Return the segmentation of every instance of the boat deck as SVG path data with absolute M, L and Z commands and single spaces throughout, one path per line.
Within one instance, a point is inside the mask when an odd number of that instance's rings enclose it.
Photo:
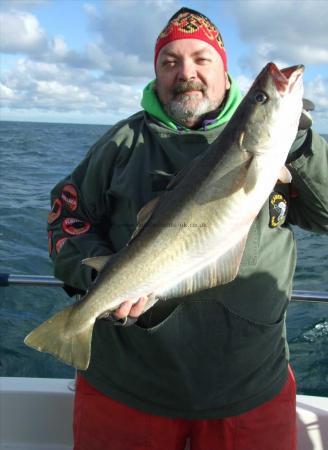
M 0 381 L 1 404 L 0 409 L 0 419 L 1 423 L 0 436 L 0 450 L 72 450 L 72 438 L 73 380 L 61 379 L 2 377 Z M 298 450 L 328 450 L 328 399 L 323 397 L 315 397 L 298 395 L 297 400 L 298 428 Z

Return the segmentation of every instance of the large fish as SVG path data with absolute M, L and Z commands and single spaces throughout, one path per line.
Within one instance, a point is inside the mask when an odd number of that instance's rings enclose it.
M 147 310 L 159 299 L 179 297 L 232 281 L 237 274 L 250 227 L 279 178 L 284 182 L 290 182 L 290 174 L 284 165 L 290 148 L 295 138 L 302 109 L 303 86 L 302 81 L 303 65 L 280 70 L 271 62 L 260 73 L 217 141 L 213 143 L 205 154 L 198 158 L 169 184 L 167 190 L 160 198 L 147 205 L 138 215 L 138 226 L 128 245 L 104 263 L 102 258 L 93 258 L 84 261 L 101 272 L 83 299 L 58 313 L 31 332 L 25 339 L 25 344 L 43 352 L 48 352 L 66 363 L 82 370 L 87 369 L 90 359 L 92 334 L 95 321 L 114 310 L 127 298 L 135 302 L 142 296 L 148 296 Z

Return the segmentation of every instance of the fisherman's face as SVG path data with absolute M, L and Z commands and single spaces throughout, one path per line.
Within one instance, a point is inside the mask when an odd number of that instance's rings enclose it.
M 189 128 L 198 127 L 204 118 L 214 118 L 225 97 L 226 90 L 230 88 L 230 83 L 224 68 L 222 59 L 216 50 L 210 45 L 203 41 L 196 39 L 181 39 L 173 41 L 166 45 L 160 50 L 156 64 L 156 92 L 167 114 L 177 122 Z

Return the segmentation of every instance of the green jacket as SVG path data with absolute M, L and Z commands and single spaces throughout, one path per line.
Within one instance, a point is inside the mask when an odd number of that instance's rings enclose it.
M 237 278 L 227 285 L 204 291 L 196 295 L 159 302 L 130 327 L 121 328 L 104 319 L 98 320 L 94 328 L 91 363 L 84 375 L 92 385 L 113 398 L 145 411 L 165 416 L 191 418 L 217 418 L 239 414 L 259 405 L 275 396 L 283 386 L 287 376 L 288 350 L 285 337 L 285 315 L 290 296 L 296 259 L 295 242 L 290 224 L 294 224 L 316 232 L 328 232 L 328 145 L 320 136 L 309 130 L 307 134 L 301 134 L 294 144 L 289 167 L 293 177 L 292 185 L 277 185 L 252 226 Z M 86 157 L 71 175 L 57 185 L 52 192 L 53 211 L 49 216 L 49 242 L 56 276 L 72 287 L 86 291 L 93 278 L 91 269 L 80 264 L 85 257 L 108 254 L 119 251 L 129 239 L 136 225 L 136 215 L 143 205 L 163 191 L 168 181 L 166 174 L 176 173 L 214 142 L 223 129 L 223 125 L 204 131 L 182 131 L 171 129 L 142 111 L 111 128 L 90 150 Z M 287 208 L 286 212 L 282 207 L 277 213 L 277 205 L 282 202 Z

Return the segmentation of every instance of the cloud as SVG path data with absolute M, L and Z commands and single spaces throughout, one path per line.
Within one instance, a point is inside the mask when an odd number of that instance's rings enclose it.
M 93 36 L 81 51 L 72 50 L 63 35 L 48 35 L 36 17 L 31 12 L 34 7 L 48 1 L 5 1 L 2 16 L 6 29 L 6 36 L 1 39 L 3 52 L 20 56 L 14 65 L 10 59 L 9 70 L 1 70 L 0 94 L 4 107 L 14 111 L 24 111 L 27 116 L 30 109 L 46 115 L 48 111 L 59 114 L 81 115 L 84 111 L 86 121 L 99 117 L 110 117 L 111 123 L 140 109 L 141 88 L 154 76 L 153 53 L 156 38 L 170 16 L 180 7 L 180 2 L 173 0 L 144 0 L 140 7 L 140 0 L 97 2 L 83 6 Z M 314 14 L 312 4 L 317 2 L 296 2 L 287 0 L 274 2 L 270 0 L 240 1 L 227 2 L 227 8 L 235 19 L 246 49 L 240 63 L 241 71 L 235 77 L 243 93 L 247 91 L 255 75 L 269 60 L 273 60 L 280 66 L 303 62 L 310 66 L 327 60 L 328 39 L 324 24 L 328 23 L 326 2 L 322 2 L 321 14 Z M 305 88 L 306 96 L 316 102 L 315 123 L 325 130 L 328 122 L 328 77 L 319 75 L 307 81 Z M 29 7 L 29 11 L 13 10 L 8 6 L 23 7 Z
M 328 2 L 319 0 L 306 1 L 288 0 L 279 1 L 275 0 L 237 0 L 227 3 L 227 8 L 236 23 L 240 37 L 247 50 L 239 60 L 239 65 L 244 75 L 237 77 L 237 81 L 241 78 L 243 85 L 247 88 L 247 77 L 253 78 L 268 61 L 274 61 L 280 68 L 300 63 L 305 64 L 307 69 L 305 73 L 305 96 L 313 101 L 316 107 L 312 114 L 314 119 L 314 128 L 327 131 L 328 115 L 328 78 L 319 73 L 326 73 L 328 61 L 328 35 L 327 31 L 328 15 Z M 314 77 L 313 73 L 318 73 Z
M 154 76 L 153 63 L 154 44 L 158 34 L 165 24 L 169 15 L 176 10 L 177 4 L 172 0 L 159 1 L 155 0 L 145 0 L 141 9 L 139 0 L 130 0 L 122 2 L 103 2 L 92 5 L 88 4 L 84 5 L 90 28 L 97 37 L 95 41 L 87 43 L 83 51 L 78 52 L 69 48 L 64 36 L 56 35 L 51 37 L 42 29 L 36 17 L 30 13 L 25 11 L 13 10 L 2 13 L 3 31 L 3 37 L 0 49 L 3 53 L 13 54 L 17 53 L 26 55 L 34 61 L 52 63 L 61 63 L 69 68 L 80 68 L 103 71 L 106 79 L 119 80 L 124 78 L 130 82 L 138 84 Z M 144 12 L 151 10 L 153 19 L 149 22 L 149 15 Z M 21 6 L 26 3 L 15 2 Z
M 1 93 L 4 107 L 9 107 L 13 110 L 25 110 L 29 108 L 42 111 L 67 112 L 86 111 L 93 114 L 101 112 L 108 113 L 115 117 L 131 114 L 140 109 L 141 88 L 153 77 L 153 52 L 155 39 L 166 23 L 169 16 L 175 12 L 177 5 L 175 1 L 145 0 L 141 9 L 139 0 L 131 0 L 127 2 L 105 2 L 84 5 L 90 27 L 96 39 L 86 45 L 83 51 L 79 52 L 71 49 L 62 35 L 48 36 L 41 26 L 36 17 L 29 12 L 17 10 L 3 12 L 3 20 L 6 25 L 6 37 L 1 51 L 8 53 L 18 53 L 23 55 L 10 70 L 1 74 Z M 39 2 L 27 2 L 31 7 Z M 14 2 L 21 7 L 23 2 Z M 152 13 L 149 21 L 148 9 Z
M 106 45 L 107 34 L 103 35 L 103 21 L 98 29 L 99 38 L 97 42 L 89 42 L 81 53 L 69 48 L 64 36 L 48 36 L 42 28 L 36 17 L 29 12 L 16 10 L 2 12 L 2 18 L 6 28 L 6 39 L 2 41 L 2 52 L 23 54 L 9 70 L 1 72 L 0 93 L 4 108 L 14 111 L 25 111 L 30 110 L 59 113 L 79 113 L 84 110 L 87 115 L 103 113 L 116 118 L 121 115 L 127 116 L 140 109 L 141 86 L 152 75 L 152 64 L 132 52 L 126 52 L 117 40 L 110 48 Z M 98 10 L 87 7 L 88 14 L 98 14 Z M 111 10 L 106 5 L 106 18 Z M 131 2 L 135 8 L 138 3 Z
M 81 106 L 86 107 L 92 105 L 92 110 L 102 109 L 106 107 L 106 102 L 102 100 L 99 96 L 94 94 L 84 86 L 80 86 L 75 84 L 66 84 L 54 80 L 50 81 L 38 80 L 35 84 L 33 99 L 33 107 L 43 109 L 51 109 L 55 111 L 69 111 L 81 109 Z
M 127 78 L 132 82 L 134 77 L 136 83 L 140 83 L 139 76 L 143 79 L 154 77 L 153 62 L 154 48 L 157 36 L 164 27 L 168 19 L 177 9 L 179 5 L 173 0 L 144 0 L 141 8 L 139 0 L 131 0 L 120 2 L 107 2 L 102 4 L 102 8 L 98 10 L 94 5 L 86 4 L 85 8 L 90 24 L 90 28 L 98 37 L 98 41 L 92 44 L 100 58 L 96 61 L 103 64 L 105 60 L 110 66 L 106 71 L 108 76 L 119 78 Z
M 56 55 L 60 58 L 66 58 L 69 53 L 70 52 L 66 42 L 65 41 L 64 37 L 57 35 L 59 36 L 55 36 L 52 40 L 52 50 L 54 54 L 55 55 Z
M 313 101 L 315 105 L 315 109 L 312 114 L 314 121 L 314 128 L 316 129 L 317 127 L 323 130 L 327 133 L 328 113 L 328 78 L 319 75 L 309 82 L 305 84 L 305 96 Z
M 47 40 L 46 35 L 35 16 L 29 13 L 21 11 L 0 12 L 0 28 L 1 32 L 0 46 L 0 50 L 5 53 L 13 53 L 36 54 L 44 51 L 47 47 Z
M 14 92 L 13 90 L 1 83 L 0 84 L 0 100 L 5 102 L 8 101 L 10 102 L 17 99 L 17 97 Z
M 83 69 L 65 67 L 60 64 L 40 62 L 35 62 L 22 58 L 17 63 L 15 67 L 4 75 L 3 82 L 0 86 L 0 94 L 4 107 L 9 107 L 13 110 L 25 110 L 32 109 L 65 113 L 85 111 L 88 115 L 101 112 L 113 115 L 121 114 L 126 116 L 139 109 L 141 93 L 140 89 L 121 83 L 106 81 L 97 73 Z
M 307 1 L 286 0 L 282 1 L 272 0 L 244 1 L 230 2 L 228 8 L 237 23 L 241 39 L 251 47 L 249 52 L 240 62 L 242 67 L 249 68 L 256 71 L 267 62 L 271 60 L 285 65 L 301 63 L 306 64 L 328 64 L 328 35 L 327 31 L 328 15 L 328 2 L 319 0 Z
M 158 35 L 165 25 L 170 15 L 174 13 L 178 6 L 176 1 L 172 0 L 144 0 L 141 8 L 140 5 L 140 0 L 131 0 L 119 2 L 109 2 L 103 3 L 103 7 L 100 12 L 92 5 L 87 5 L 85 9 L 88 15 L 90 22 L 90 28 L 100 36 L 102 48 L 110 54 L 110 51 L 115 50 L 123 53 L 127 55 L 137 55 L 141 61 L 152 61 L 155 41 Z
M 234 78 L 242 94 L 245 95 L 249 89 L 252 84 L 254 80 L 242 74 L 235 77 Z
M 316 107 L 316 111 L 321 112 L 328 109 L 328 78 L 324 78 L 320 74 L 305 86 L 305 94 L 315 102 Z

